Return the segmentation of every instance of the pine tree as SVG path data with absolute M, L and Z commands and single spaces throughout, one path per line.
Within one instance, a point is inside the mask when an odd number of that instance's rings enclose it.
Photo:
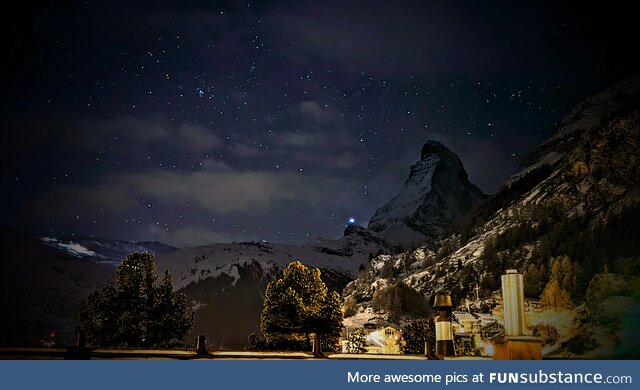
M 572 261 L 567 255 L 550 259 L 551 273 L 551 279 L 557 280 L 559 287 L 569 293 L 570 297 L 577 302 L 583 298 L 586 291 L 588 282 L 584 270 L 581 265 L 577 262 Z
M 425 350 L 425 342 L 430 342 L 432 346 L 435 346 L 435 322 L 431 319 L 419 319 L 410 322 L 402 326 L 401 330 L 403 339 L 407 343 L 403 348 L 403 353 L 410 354 L 424 354 Z
M 555 278 L 552 278 L 546 286 L 543 291 L 541 295 L 541 304 L 545 307 L 551 308 L 555 310 L 561 310 L 571 308 L 572 304 L 569 293 L 565 290 L 561 288 L 558 282 Z
M 524 281 L 524 290 L 525 296 L 532 298 L 538 298 L 540 294 L 541 290 L 541 286 L 543 283 L 543 276 L 536 264 L 531 263 L 526 269 L 523 275 Z
M 349 334 L 347 341 L 347 349 L 349 353 L 358 354 L 365 353 L 367 352 L 366 345 L 366 333 L 363 328 L 358 328 Z
M 81 313 L 79 322 L 76 326 L 76 333 L 84 332 L 90 345 L 104 347 L 172 347 L 180 345 L 194 324 L 194 314 L 188 306 L 185 295 L 174 292 L 170 273 L 166 271 L 161 284 L 157 286 L 157 279 L 154 254 L 136 252 L 128 255 L 116 269 L 116 283 L 89 294 L 86 310 Z
M 267 286 L 261 320 L 261 328 L 268 346 L 275 349 L 310 349 L 310 335 L 313 333 L 321 335 L 322 345 L 325 350 L 335 350 L 342 326 L 341 298 L 336 292 L 329 292 L 326 286 L 320 277 L 320 270 L 307 267 L 298 261 L 289 264 L 285 269 L 281 278 L 271 282 Z

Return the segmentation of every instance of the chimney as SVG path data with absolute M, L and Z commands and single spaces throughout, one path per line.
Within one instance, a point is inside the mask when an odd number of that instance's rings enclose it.
M 501 276 L 504 316 L 505 335 L 508 337 L 519 336 L 524 336 L 526 327 L 525 320 L 523 281 L 523 276 L 513 269 L 506 270 L 506 274 Z
M 433 308 L 438 316 L 435 319 L 436 341 L 436 356 L 451 356 L 455 355 L 451 327 L 452 303 L 450 294 L 446 291 L 439 291 L 435 298 Z

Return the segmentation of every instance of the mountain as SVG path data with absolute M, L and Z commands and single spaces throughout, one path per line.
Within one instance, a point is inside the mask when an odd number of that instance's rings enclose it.
M 115 268 L 127 254 L 136 251 L 147 251 L 157 254 L 166 254 L 177 249 L 157 242 L 137 242 L 86 238 L 60 239 L 48 237 L 35 237 L 27 234 L 6 230 L 0 230 L 0 246 L 3 252 L 0 262 L 0 303 L 4 309 L 4 320 L 0 324 L 0 345 L 71 345 L 75 343 L 73 329 L 76 318 L 85 305 L 85 300 L 89 293 L 115 280 Z
M 0 345 L 36 345 L 55 342 L 61 345 L 74 345 L 73 327 L 75 318 L 84 305 L 83 301 L 89 293 L 113 280 L 114 276 L 114 268 L 89 256 L 78 256 L 52 246 L 38 238 L 24 234 L 3 230 L 0 234 L 0 246 L 3 252 L 0 263 L 0 302 L 3 312 L 3 321 L 0 321 Z
M 57 344 L 72 344 L 73 323 L 88 293 L 114 280 L 114 267 L 130 251 L 151 251 L 156 254 L 158 273 L 171 269 L 175 288 L 186 294 L 197 314 L 193 335 L 206 334 L 211 346 L 218 348 L 242 348 L 250 332 L 257 331 L 265 287 L 290 261 L 297 260 L 320 269 L 329 288 L 343 292 L 347 325 L 398 322 L 427 315 L 434 291 L 449 288 L 456 304 L 476 310 L 500 312 L 499 277 L 506 269 L 516 268 L 525 273 L 526 296 L 539 300 L 554 279 L 557 283 L 554 291 L 572 301 L 552 328 L 560 335 L 545 347 L 551 356 L 576 355 L 602 357 L 628 356 L 637 337 L 640 288 L 640 168 L 638 152 L 640 133 L 640 75 L 623 82 L 583 102 L 565 116 L 553 136 L 525 158 L 520 169 L 489 199 L 470 183 L 459 158 L 441 144 L 429 140 L 423 147 L 420 160 L 413 165 L 403 190 L 371 218 L 368 228 L 348 225 L 341 240 L 319 240 L 298 246 L 264 242 L 222 243 L 190 248 L 174 248 L 163 244 L 91 239 L 40 238 L 4 231 L 0 235 L 4 252 L 0 264 L 0 295 L 7 314 L 1 328 L 0 344 L 37 344 L 50 341 L 50 331 L 55 329 Z M 416 249 L 394 255 L 398 243 L 407 245 L 423 244 Z
M 551 138 L 534 150 L 522 163 L 519 171 L 505 182 L 498 192 L 456 222 L 437 239 L 414 250 L 393 256 L 385 255 L 375 257 L 357 279 L 346 286 L 343 294 L 350 316 L 345 321 L 353 326 L 369 322 L 402 322 L 416 317 L 416 311 L 426 302 L 432 302 L 434 292 L 441 289 L 451 290 L 455 305 L 477 311 L 493 311 L 501 316 L 500 276 L 507 269 L 514 268 L 525 274 L 525 296 L 531 299 L 542 299 L 555 323 L 531 321 L 533 326 L 544 325 L 559 332 L 548 340 L 544 350 L 549 356 L 618 357 L 637 357 L 640 344 L 638 311 L 640 291 L 640 198 L 640 74 L 624 81 L 580 103 L 564 117 Z M 399 296 L 413 297 L 416 292 L 423 299 L 413 299 L 413 307 L 400 307 L 389 304 L 389 297 Z M 562 306 L 549 307 L 559 295 L 568 297 L 569 302 Z
M 157 242 L 136 242 L 87 238 L 60 239 L 49 237 L 37 237 L 9 231 L 1 231 L 0 238 L 3 254 L 0 264 L 0 284 L 1 302 L 7 313 L 0 329 L 0 345 L 69 345 L 74 343 L 73 326 L 88 294 L 114 281 L 115 268 L 129 252 L 147 251 L 155 254 L 159 275 L 167 268 L 172 272 L 175 290 L 185 293 L 196 312 L 196 324 L 192 335 L 207 334 L 210 346 L 220 348 L 244 348 L 250 333 L 259 330 L 259 318 L 266 286 L 291 261 L 298 260 L 322 270 L 323 279 L 330 289 L 340 291 L 374 255 L 389 251 L 387 243 L 375 233 L 358 226 L 348 226 L 340 240 L 320 239 L 301 246 L 259 242 L 208 245 L 192 248 L 176 248 Z
M 249 333 L 259 331 L 259 317 L 267 283 L 277 277 L 280 271 L 291 261 L 298 260 L 307 265 L 321 269 L 324 281 L 333 290 L 341 291 L 374 256 L 396 251 L 398 246 L 423 243 L 427 237 L 433 237 L 450 225 L 451 221 L 465 214 L 486 195 L 469 182 L 461 160 L 442 144 L 429 140 L 422 149 L 421 160 L 412 166 L 404 190 L 376 212 L 367 229 L 353 225 L 346 226 L 343 239 L 335 240 L 320 239 L 300 246 L 260 242 L 225 244 L 221 243 L 182 249 L 158 256 L 158 269 L 170 268 L 174 279 L 174 286 L 184 292 L 197 310 L 194 334 L 207 334 L 212 344 L 219 348 L 237 348 L 245 346 Z
M 487 197 L 477 187 L 468 181 L 468 176 L 460 159 L 444 145 L 435 141 L 428 141 L 422 148 L 420 160 L 411 166 L 409 175 L 401 192 L 386 204 L 377 210 L 369 221 L 368 228 L 379 233 L 389 241 L 406 246 L 424 241 L 435 237 L 448 227 L 452 221 L 465 215 L 478 203 Z
M 343 238 L 336 240 L 321 239 L 300 246 L 263 242 L 220 243 L 179 250 L 157 256 L 158 270 L 169 269 L 173 275 L 174 287 L 185 294 L 196 311 L 196 324 L 192 333 L 208 335 L 209 344 L 217 348 L 236 349 L 245 347 L 249 333 L 259 331 L 259 320 L 267 284 L 278 276 L 289 262 L 296 260 L 321 270 L 323 280 L 331 290 L 340 292 L 349 281 L 353 280 L 359 270 L 376 254 L 385 253 L 389 250 L 387 243 L 375 233 L 358 226 L 347 226 Z
M 101 263 L 117 266 L 127 254 L 134 252 L 150 252 L 156 254 L 165 254 L 177 250 L 177 248 L 158 242 L 136 242 L 116 240 L 85 238 L 61 239 L 47 237 L 43 237 L 39 239 L 49 246 L 57 250 L 79 258 L 89 258 Z

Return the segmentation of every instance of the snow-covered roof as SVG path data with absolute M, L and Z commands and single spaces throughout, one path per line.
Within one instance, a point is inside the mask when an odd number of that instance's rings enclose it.
M 459 311 L 453 311 L 452 313 L 455 318 L 460 322 L 464 322 L 467 321 L 472 322 L 477 320 L 475 316 L 467 312 Z

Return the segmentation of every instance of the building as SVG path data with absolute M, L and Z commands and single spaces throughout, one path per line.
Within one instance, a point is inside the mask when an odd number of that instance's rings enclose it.
M 363 328 L 365 330 L 366 334 L 365 338 L 366 342 L 365 346 L 367 351 L 366 353 L 375 354 L 402 354 L 402 347 L 406 344 L 402 338 L 401 332 L 397 329 L 387 325 L 386 327 L 376 328 L 367 327 Z M 357 328 L 344 328 L 341 343 L 343 353 L 348 353 L 348 340 L 349 334 Z

